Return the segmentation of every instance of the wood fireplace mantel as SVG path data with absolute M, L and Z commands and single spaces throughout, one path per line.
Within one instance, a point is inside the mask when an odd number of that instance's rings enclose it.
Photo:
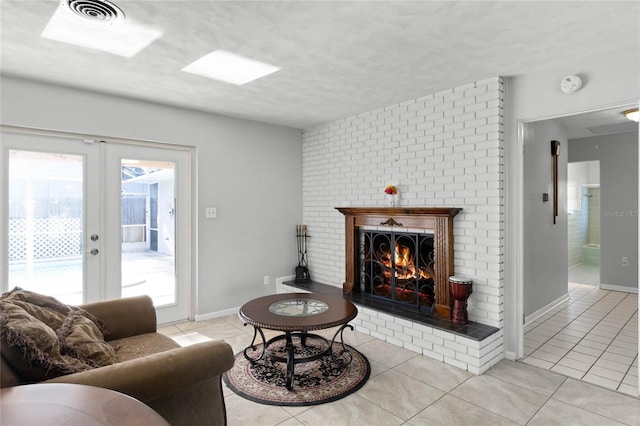
M 437 317 L 450 318 L 451 312 L 448 279 L 454 272 L 453 249 L 453 218 L 463 209 L 444 207 L 336 207 L 345 217 L 345 281 L 343 285 L 343 293 L 350 294 L 360 291 L 359 279 L 357 275 L 359 260 L 358 247 L 359 227 L 368 226 L 392 228 L 397 231 L 403 228 L 416 228 L 433 230 L 434 236 L 435 266 L 435 307 L 434 312 Z

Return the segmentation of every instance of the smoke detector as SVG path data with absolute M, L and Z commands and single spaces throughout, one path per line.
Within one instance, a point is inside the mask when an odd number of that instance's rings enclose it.
M 571 94 L 577 92 L 582 86 L 582 79 L 576 75 L 567 76 L 562 79 L 560 86 L 562 91 L 567 94 Z
M 107 23 L 111 24 L 125 19 L 124 12 L 116 5 L 106 0 L 64 0 L 64 4 L 75 14 L 96 23 Z

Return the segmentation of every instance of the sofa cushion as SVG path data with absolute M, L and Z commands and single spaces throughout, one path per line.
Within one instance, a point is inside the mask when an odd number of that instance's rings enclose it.
M 116 356 L 117 362 L 121 362 L 143 357 L 156 353 L 162 352 L 180 347 L 175 341 L 168 337 L 159 333 L 146 333 L 125 338 L 113 340 L 108 342 L 116 351 Z
M 37 381 L 90 369 L 95 367 L 113 364 L 116 360 L 113 348 L 104 342 L 103 323 L 92 315 L 82 309 L 63 304 L 54 298 L 18 289 L 0 296 L 0 343 L 3 357 L 16 371 L 27 379 Z

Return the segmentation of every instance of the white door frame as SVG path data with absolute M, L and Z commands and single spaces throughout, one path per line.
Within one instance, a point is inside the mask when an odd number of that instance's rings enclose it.
M 105 184 L 105 203 L 116 204 L 120 207 L 121 193 L 121 184 L 120 173 L 123 159 L 135 159 L 171 162 L 175 164 L 174 177 L 174 192 L 175 230 L 174 234 L 175 284 L 176 301 L 169 305 L 156 307 L 158 322 L 164 323 L 191 318 L 191 285 L 183 283 L 191 283 L 189 262 L 190 252 L 189 236 L 181 232 L 182 229 L 190 229 L 190 201 L 191 173 L 189 164 L 191 159 L 188 150 L 182 149 L 178 150 L 157 145 L 137 144 L 107 143 L 104 155 L 106 175 L 109 180 Z M 121 269 L 122 245 L 119 239 L 111 239 L 108 243 L 105 251 L 107 268 L 105 279 L 107 291 L 107 298 L 119 297 L 121 290 Z M 109 215 L 104 221 L 108 233 L 120 232 L 121 227 L 121 216 L 119 208 L 117 213 Z

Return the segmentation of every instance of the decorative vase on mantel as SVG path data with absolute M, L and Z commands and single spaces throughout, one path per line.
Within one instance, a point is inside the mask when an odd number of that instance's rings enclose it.
M 396 185 L 387 185 L 384 191 L 388 206 L 390 207 L 394 207 L 395 206 L 397 202 L 398 192 Z
M 386 194 L 385 193 L 388 206 L 389 207 L 394 207 L 396 206 L 397 198 L 397 194 Z

